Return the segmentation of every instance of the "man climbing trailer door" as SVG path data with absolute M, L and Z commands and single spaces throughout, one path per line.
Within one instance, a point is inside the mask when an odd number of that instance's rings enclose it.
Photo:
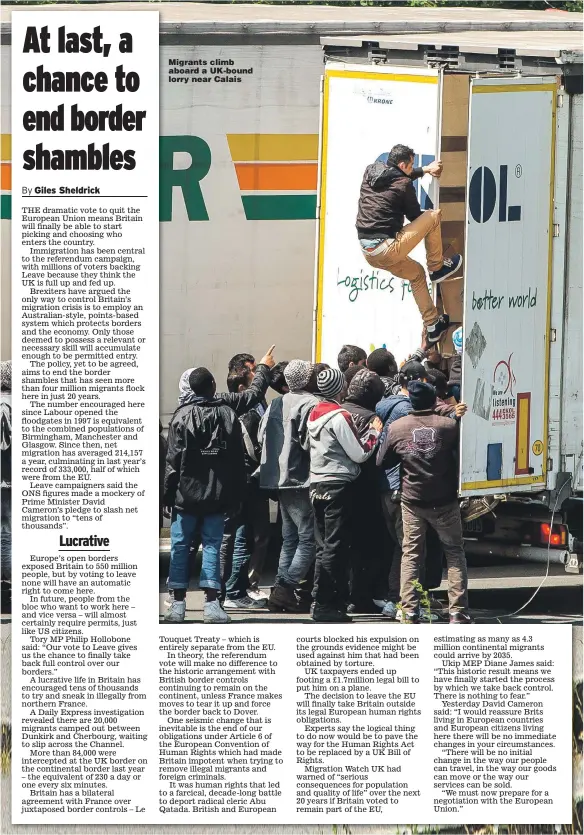
M 367 263 L 376 268 L 385 270 L 410 283 L 412 292 L 428 333 L 428 342 L 435 343 L 449 326 L 448 315 L 439 316 L 429 292 L 423 267 L 408 255 L 423 239 L 425 246 L 429 276 L 433 284 L 437 284 L 455 274 L 462 266 L 462 256 L 456 253 L 450 258 L 443 258 L 441 212 L 437 209 L 422 210 L 412 182 L 426 174 L 439 179 L 443 166 L 439 159 L 425 166 L 414 167 L 415 151 L 402 143 L 391 148 L 386 162 L 380 160 L 367 166 L 361 187 L 356 225 L 360 244 Z M 404 227 L 404 216 L 410 222 Z

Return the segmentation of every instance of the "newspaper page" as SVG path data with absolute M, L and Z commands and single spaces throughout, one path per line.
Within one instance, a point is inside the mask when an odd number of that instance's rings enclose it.
M 90 832 L 134 826 L 301 827 L 313 832 L 367 827 L 379 831 L 582 831 L 581 478 L 568 442 L 545 493 L 499 493 L 459 501 L 456 493 L 458 428 L 466 416 L 454 359 L 472 362 L 485 350 L 477 336 L 462 341 L 463 319 L 446 330 L 437 349 L 420 342 L 419 312 L 399 264 L 374 266 L 378 241 L 362 240 L 372 272 L 349 303 L 380 290 L 384 271 L 401 283 L 402 330 L 415 321 L 407 363 L 391 354 L 392 341 L 357 347 L 340 334 L 334 357 L 311 352 L 315 234 L 326 194 L 325 134 L 318 128 L 322 47 L 310 32 L 338 34 L 338 19 L 361 33 L 378 24 L 363 10 L 262 7 L 262 13 L 216 4 L 108 3 L 5 8 L 2 20 L 2 243 L 2 316 L 13 337 L 2 345 L 2 829 L 84 826 Z M 571 201 L 581 208 L 581 93 L 562 78 L 563 114 L 551 81 L 538 79 L 555 113 L 553 198 L 559 229 L 550 250 L 550 322 L 566 321 L 553 342 L 582 331 L 573 270 L 581 270 Z M 441 207 L 460 199 L 453 173 L 463 146 L 442 137 L 443 161 L 406 147 L 400 177 L 423 177 L 416 201 L 440 183 Z M 557 354 L 550 348 L 547 411 L 559 425 L 576 400 L 580 417 L 571 432 L 581 442 L 581 389 L 573 392 L 565 342 Z M 344 279 L 332 303 L 317 278 L 317 307 L 330 303 L 328 330 L 348 298 Z M 404 108 L 404 142 L 414 133 L 415 109 Z M 347 187 L 347 201 L 362 213 L 358 182 Z M 496 200 L 513 200 L 513 191 L 501 173 Z M 508 257 L 526 245 L 521 230 L 510 240 Z M 461 108 L 444 86 L 442 112 Z M 524 430 L 519 392 L 514 442 Z M 408 23 L 395 8 L 388 32 Z M 516 455 L 540 456 L 544 444 L 525 452 L 518 439 Z M 490 201 L 488 175 L 483 172 L 481 200 Z M 415 501 L 420 483 L 431 501 Z M 391 170 L 387 156 L 371 164 Z M 564 400 L 553 374 L 563 376 Z M 533 215 L 522 205 L 526 230 Z

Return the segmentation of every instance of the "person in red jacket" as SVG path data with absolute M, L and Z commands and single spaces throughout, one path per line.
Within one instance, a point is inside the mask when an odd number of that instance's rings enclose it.
M 351 622 L 346 613 L 348 568 L 350 552 L 353 485 L 361 471 L 360 465 L 373 455 L 382 425 L 378 418 L 374 418 L 368 431 L 360 436 L 352 416 L 339 403 L 345 386 L 345 377 L 338 369 L 325 369 L 317 376 L 317 388 L 323 400 L 313 408 L 308 421 L 308 432 L 310 440 L 310 497 L 315 517 L 316 555 L 312 618 L 316 621 L 334 623 Z

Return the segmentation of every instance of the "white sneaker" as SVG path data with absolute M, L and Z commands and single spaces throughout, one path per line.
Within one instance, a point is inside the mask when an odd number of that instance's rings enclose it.
M 226 623 L 231 622 L 231 619 L 225 611 L 221 607 L 218 599 L 204 604 L 203 621 L 205 623 Z
M 253 599 L 249 596 L 245 596 L 237 599 L 231 599 L 227 598 L 224 603 L 224 609 L 254 610 L 266 608 L 267 598 L 264 597 Z
M 266 601 L 269 599 L 269 595 L 262 591 L 257 588 L 250 588 L 247 592 L 247 596 L 253 600 L 261 600 Z
M 185 618 L 186 605 L 186 601 L 179 601 L 173 600 L 173 601 L 164 617 L 164 622 L 183 622 Z

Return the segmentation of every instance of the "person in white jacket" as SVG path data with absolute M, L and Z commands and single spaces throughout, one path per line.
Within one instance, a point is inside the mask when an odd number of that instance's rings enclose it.
M 351 414 L 335 399 L 341 396 L 345 383 L 344 375 L 335 368 L 322 370 L 317 379 L 319 394 L 325 399 L 314 407 L 308 421 L 311 460 L 310 467 L 310 496 L 315 518 L 316 554 L 312 617 L 316 622 L 351 622 L 347 614 L 350 523 L 352 504 L 351 486 L 360 473 L 360 467 L 375 451 L 382 425 L 377 417 L 372 423 L 370 433 L 361 440 Z

